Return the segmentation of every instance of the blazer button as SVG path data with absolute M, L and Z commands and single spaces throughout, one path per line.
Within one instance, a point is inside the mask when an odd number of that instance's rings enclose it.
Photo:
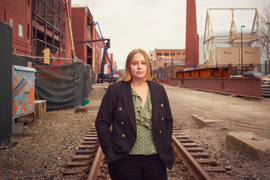
M 159 106 L 164 107 L 164 105 L 162 104 Z
M 162 133 L 162 131 L 159 131 L 159 133 Z
M 125 134 L 122 134 L 122 138 L 125 138 Z
M 162 117 L 162 122 L 164 119 L 164 117 Z
M 122 109 L 123 108 L 119 107 L 119 111 L 122 111 Z
M 124 123 L 125 122 L 121 122 L 122 126 Z

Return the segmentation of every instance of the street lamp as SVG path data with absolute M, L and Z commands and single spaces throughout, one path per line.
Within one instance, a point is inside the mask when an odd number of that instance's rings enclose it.
M 241 28 L 241 75 L 243 75 L 243 51 L 242 38 L 242 28 L 246 26 L 242 25 Z

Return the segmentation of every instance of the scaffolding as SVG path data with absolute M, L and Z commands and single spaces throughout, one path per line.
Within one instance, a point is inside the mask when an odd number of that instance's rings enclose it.
M 66 50 L 65 52 L 66 46 L 66 14 L 65 5 L 62 0 L 32 0 L 32 25 L 33 29 L 32 38 L 33 44 L 35 48 L 35 56 L 43 56 L 42 52 L 45 48 L 49 48 L 52 54 L 59 57 L 66 57 Z

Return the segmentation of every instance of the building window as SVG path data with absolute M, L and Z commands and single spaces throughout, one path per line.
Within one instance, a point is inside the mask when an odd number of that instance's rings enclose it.
M 4 10 L 4 21 L 6 21 L 6 10 Z
M 22 37 L 23 37 L 23 27 L 20 23 L 19 25 L 19 36 Z
M 175 53 L 171 53 L 171 56 L 175 56 Z
M 29 40 L 30 36 L 30 26 L 31 25 L 27 24 L 27 37 Z
M 183 53 L 183 56 L 185 56 L 185 53 Z
M 157 56 L 162 56 L 162 53 L 157 53 Z
M 164 53 L 164 56 L 169 56 L 169 53 Z

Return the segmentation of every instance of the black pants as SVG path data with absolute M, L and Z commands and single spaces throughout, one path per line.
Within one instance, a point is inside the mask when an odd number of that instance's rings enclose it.
M 108 163 L 109 172 L 112 180 L 167 180 L 167 174 L 166 167 L 157 154 L 153 155 L 129 155 L 120 161 L 116 163 Z

